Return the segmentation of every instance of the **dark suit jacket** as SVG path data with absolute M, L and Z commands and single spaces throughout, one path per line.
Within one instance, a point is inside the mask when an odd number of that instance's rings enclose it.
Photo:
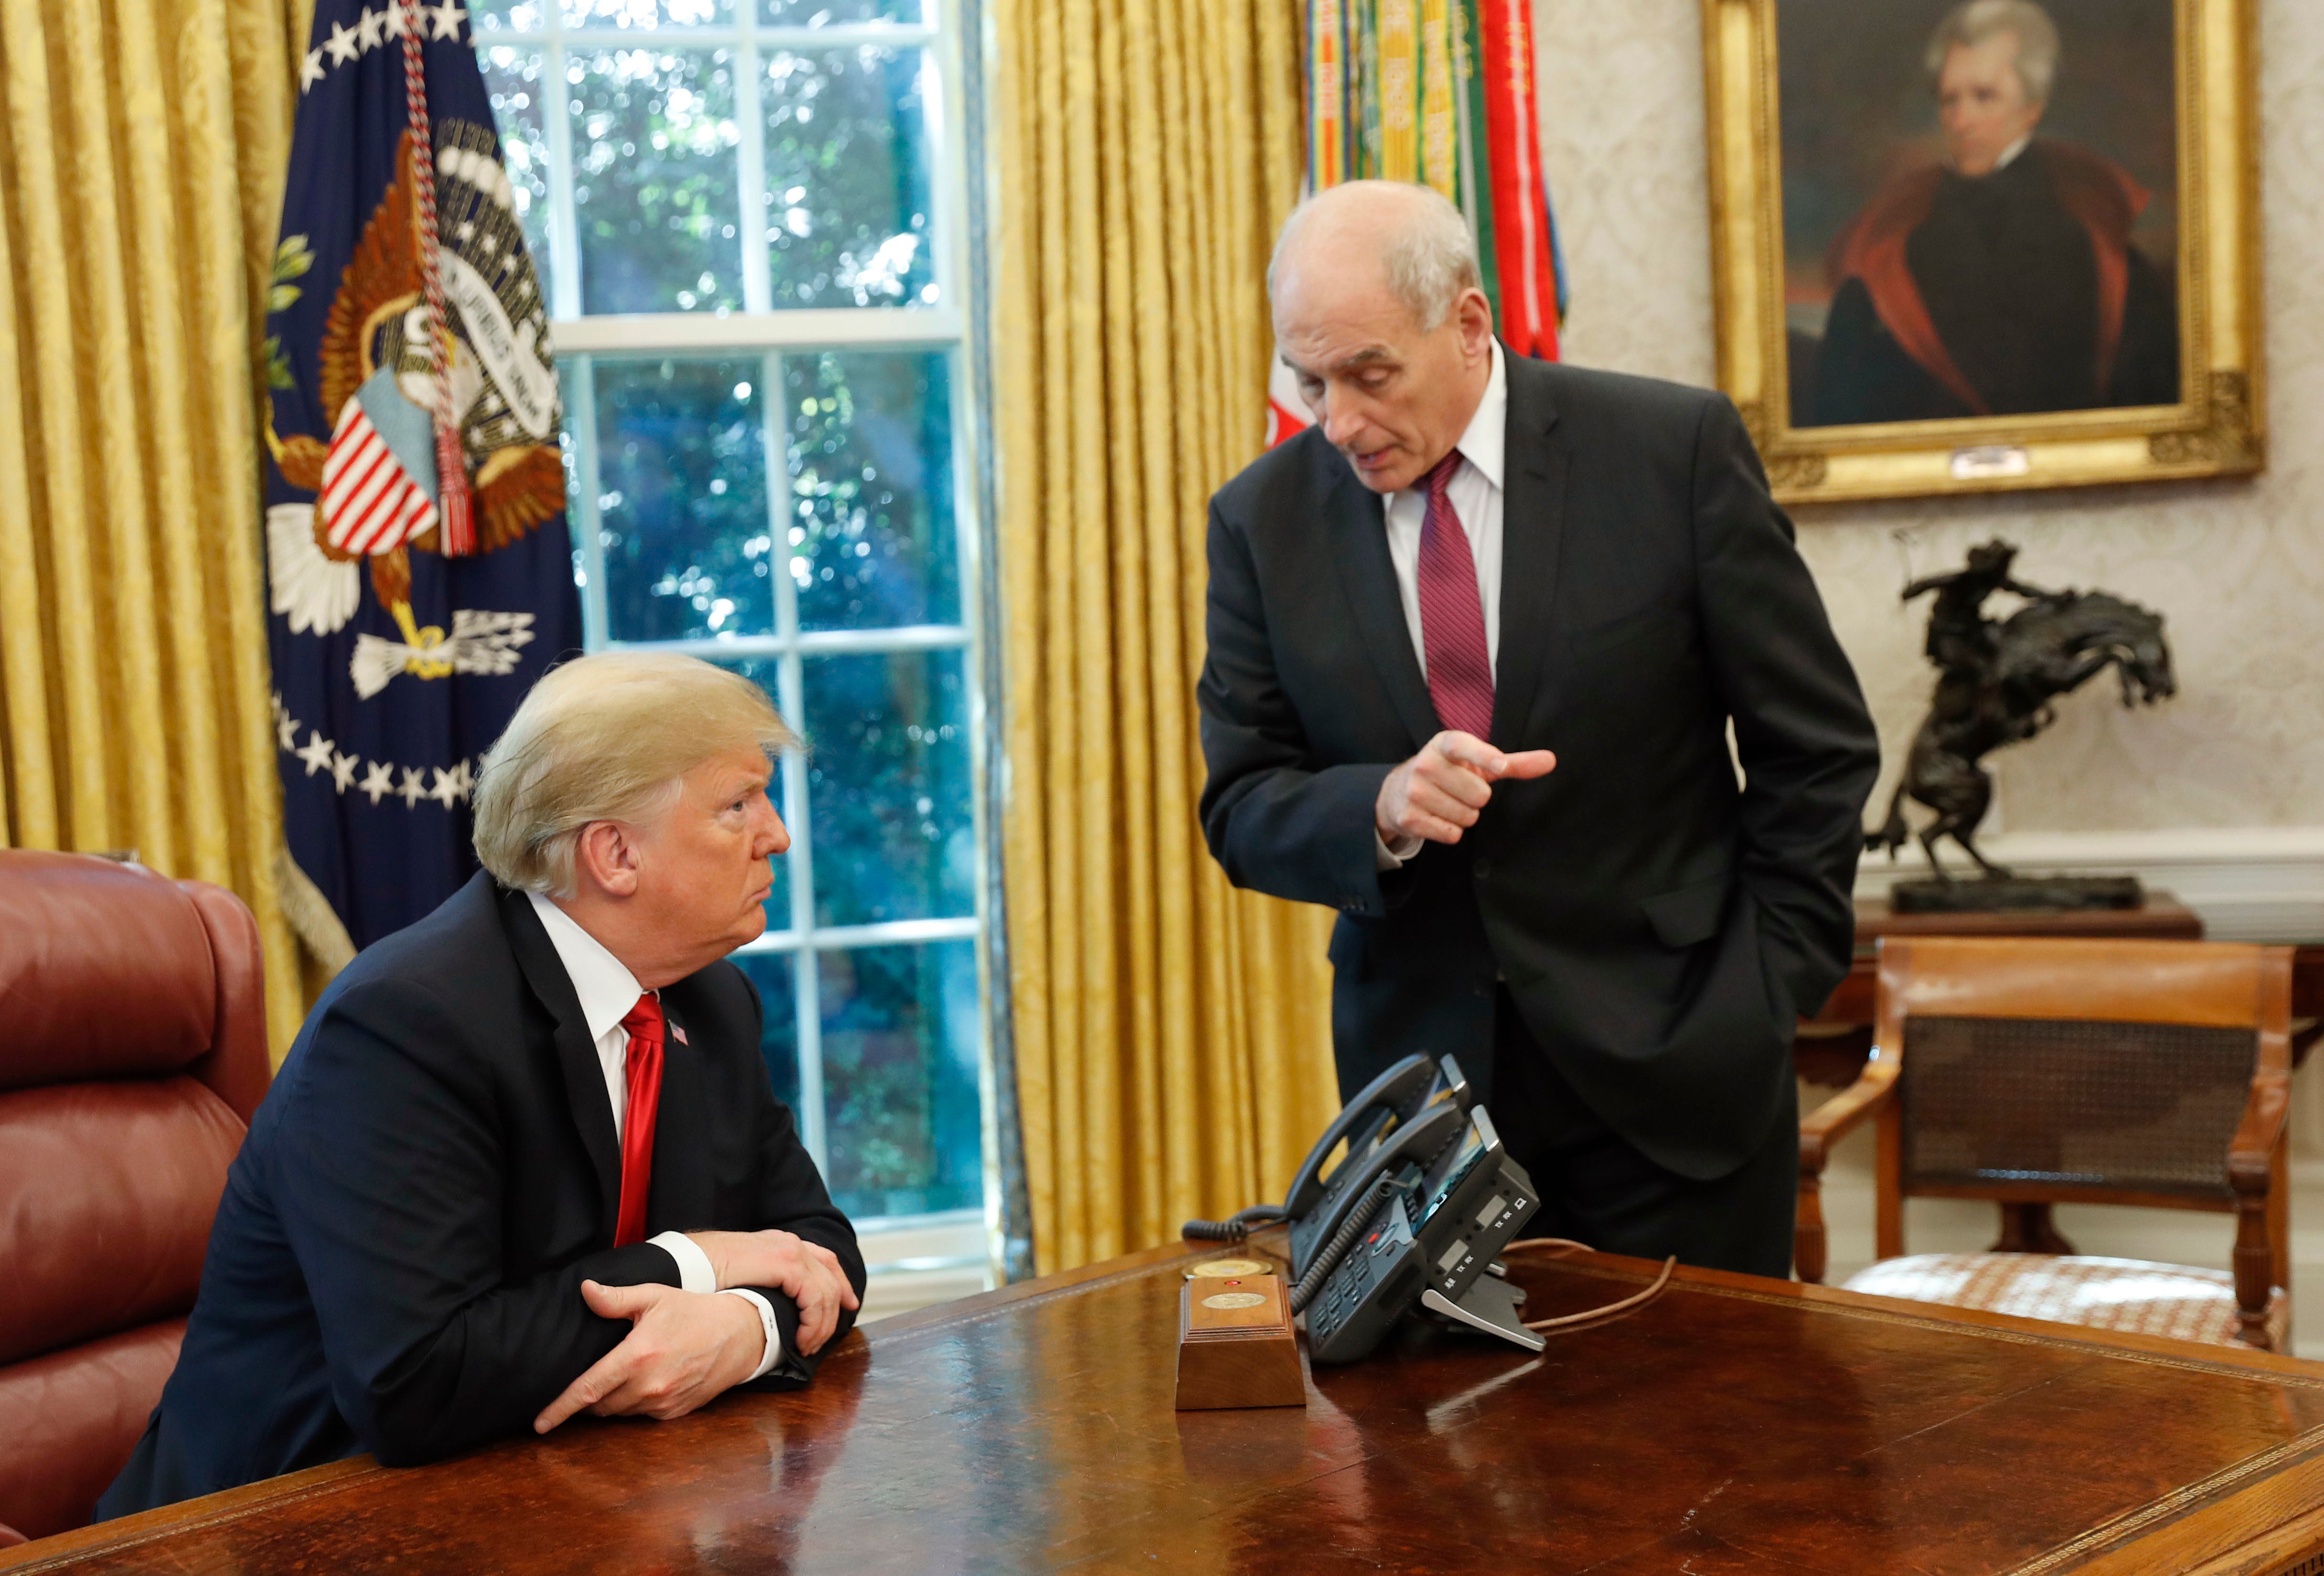
M 1489 1099 L 1494 984 L 1502 975 L 1534 1034 L 1598 1115 L 1663 1167 L 1702 1180 L 1724 1175 L 1754 1152 L 1783 1103 L 1794 1013 L 1817 1009 L 1849 964 L 1861 810 L 1878 767 L 1877 743 L 1858 686 L 1734 407 L 1721 395 L 1664 383 L 1546 364 L 1506 354 L 1508 404 L 1500 626 L 1492 743 L 1506 750 L 1553 748 L 1559 765 L 1546 779 L 1506 783 L 1458 845 L 1429 844 L 1400 871 L 1375 871 L 1374 803 L 1384 776 L 1440 730 L 1398 599 L 1378 498 L 1314 428 L 1262 457 L 1213 497 L 1209 524 L 1208 655 L 1198 694 L 1209 778 L 1200 806 L 1209 847 L 1235 884 L 1335 908 L 1333 1029 L 1343 1091 L 1410 1052 L 1453 1052 Z M 1730 718 L 1747 783 L 1738 789 L 1725 740 Z
M 132 1460 L 98 1506 L 103 1519 L 369 1451 L 388 1465 L 417 1464 L 528 1429 L 536 1413 L 630 1332 L 629 1321 L 597 1318 L 581 1300 L 579 1283 L 678 1284 L 670 1254 L 648 1243 L 613 1248 L 620 1159 L 601 1065 L 565 969 L 528 900 L 480 874 L 425 920 L 366 949 L 325 992 L 281 1068 L 229 1173 L 179 1362 Z M 851 1226 L 833 1203 L 760 1059 L 761 1001 L 742 971 L 722 960 L 661 992 L 672 1034 L 666 1043 L 646 1231 L 781 1228 L 833 1250 L 860 1293 L 865 1276 Z M 797 1306 L 770 1289 L 788 1357 L 760 1386 L 804 1384 L 816 1362 L 796 1353 Z

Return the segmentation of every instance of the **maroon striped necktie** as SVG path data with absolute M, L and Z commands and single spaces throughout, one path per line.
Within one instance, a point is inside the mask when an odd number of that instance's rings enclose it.
M 1457 448 L 1426 475 L 1427 499 L 1418 555 L 1417 587 L 1428 689 L 1439 720 L 1444 728 L 1489 739 L 1494 700 L 1493 680 L 1480 597 L 1471 543 L 1448 495 L 1449 483 L 1462 461 Z

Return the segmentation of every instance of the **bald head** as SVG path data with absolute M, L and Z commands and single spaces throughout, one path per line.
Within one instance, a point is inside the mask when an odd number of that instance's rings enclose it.
M 1269 297 L 1280 321 L 1282 292 L 1302 276 L 1320 271 L 1344 277 L 1352 273 L 1377 279 L 1425 330 L 1442 323 L 1464 290 L 1480 287 L 1481 276 L 1474 236 L 1459 209 L 1431 188 L 1400 181 L 1356 181 L 1332 187 L 1301 203 L 1287 218 L 1278 236 L 1268 273 Z

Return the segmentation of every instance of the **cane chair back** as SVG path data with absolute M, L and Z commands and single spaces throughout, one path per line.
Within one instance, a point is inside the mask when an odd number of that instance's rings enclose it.
M 1880 948 L 1875 1052 L 1860 1084 L 1803 1124 L 1803 1154 L 1867 1114 L 1878 1117 L 1877 1253 L 1882 1263 L 1849 1283 L 1857 1287 L 1973 1286 L 1979 1306 L 2021 1299 L 2037 1266 L 1951 1254 L 1887 1265 L 1904 1254 L 1903 1200 L 1913 1195 L 1991 1199 L 2004 1207 L 2003 1252 L 2072 1255 L 2047 1213 L 2055 1202 L 2135 1204 L 2237 1214 L 2234 1273 L 2169 1270 L 2211 1280 L 2218 1306 L 2200 1318 L 2184 1309 L 2135 1326 L 2181 1334 L 2199 1328 L 2252 1344 L 2274 1345 L 2288 1321 L 2289 1237 L 2283 1132 L 2290 1082 L 2291 950 L 2197 941 L 1917 937 L 1884 939 Z M 2045 1286 L 2076 1285 L 2081 1306 L 2106 1307 L 2107 1278 L 2167 1267 L 2069 1258 L 2037 1268 Z

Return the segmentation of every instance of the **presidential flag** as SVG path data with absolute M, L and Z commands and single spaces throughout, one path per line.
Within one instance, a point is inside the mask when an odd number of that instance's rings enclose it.
M 1531 0 L 1308 0 L 1306 79 L 1307 190 L 1317 191 L 1351 179 L 1386 179 L 1428 184 L 1462 209 L 1478 239 L 1483 282 L 1501 338 L 1516 353 L 1556 360 L 1567 292 L 1548 190 L 1540 164 Z M 1277 359 L 1270 372 L 1267 441 L 1270 448 L 1309 425 L 1309 415 L 1287 368 Z
M 289 858 L 284 906 L 312 948 L 331 962 L 426 914 L 475 871 L 469 803 L 478 764 L 534 679 L 581 643 L 559 446 L 559 403 L 546 309 L 461 5 L 318 0 L 300 76 L 300 99 L 268 308 L 266 534 L 273 706 Z

